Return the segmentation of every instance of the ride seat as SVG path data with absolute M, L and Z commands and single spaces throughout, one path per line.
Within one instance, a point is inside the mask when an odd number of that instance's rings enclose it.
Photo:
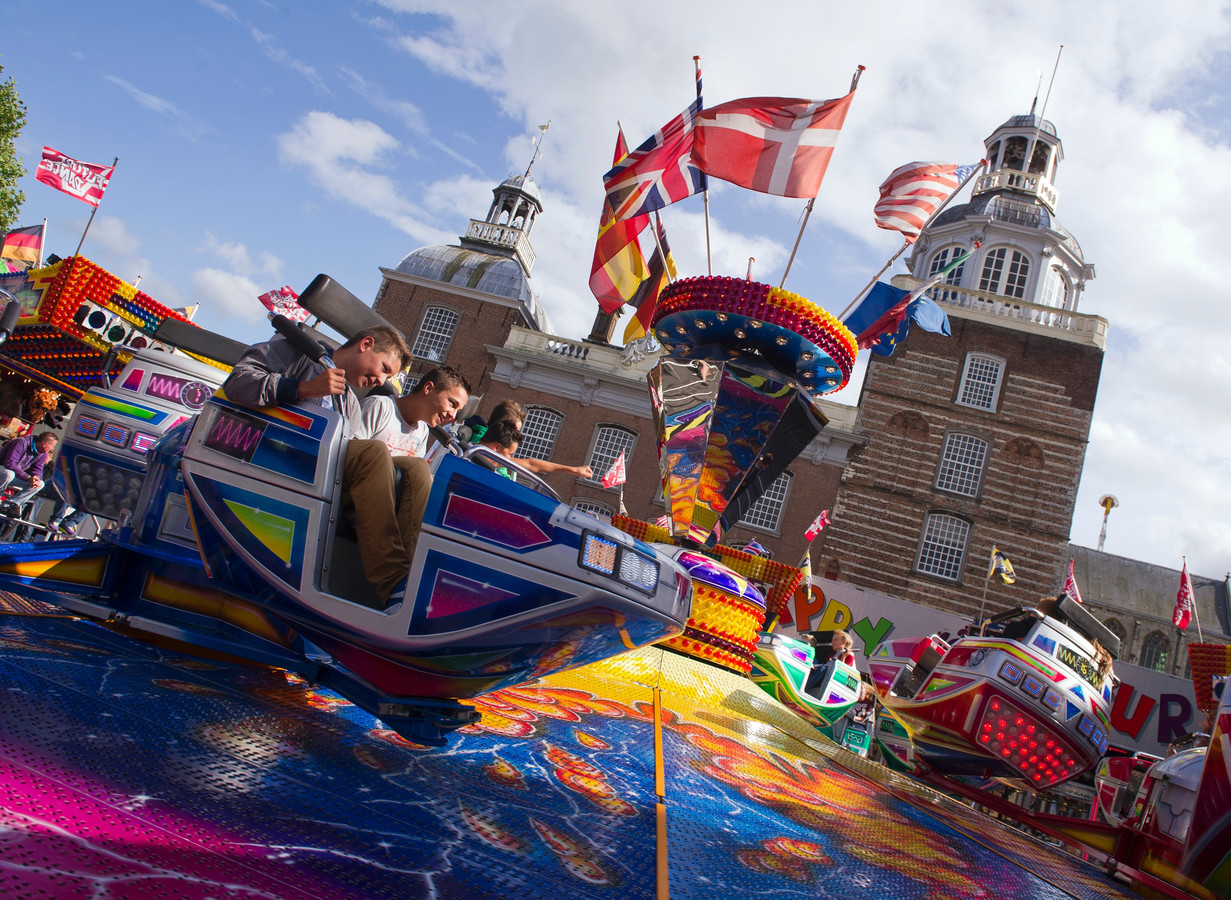
M 914 697 L 933 670 L 942 658 L 942 654 L 935 645 L 929 642 L 923 650 L 915 664 L 905 669 L 900 681 L 899 695 L 908 698 Z

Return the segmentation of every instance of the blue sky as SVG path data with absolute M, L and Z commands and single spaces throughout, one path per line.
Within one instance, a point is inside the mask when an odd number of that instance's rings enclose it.
M 1141 0 L 1015 5 L 788 2 L 623 3 L 360 0 L 284 3 L 250 0 L 111 4 L 1 0 L 0 62 L 30 109 L 19 147 L 29 171 L 22 225 L 49 219 L 49 250 L 69 256 L 77 245 L 90 208 L 33 180 L 43 144 L 92 163 L 120 162 L 82 252 L 172 307 L 201 302 L 198 323 L 245 341 L 267 335 L 256 294 L 286 283 L 299 290 L 324 271 L 370 302 L 386 268 L 417 247 L 456 240 L 470 217 L 484 217 L 494 184 L 526 169 L 538 124 L 553 123 L 534 171 L 547 207 L 534 226 L 535 288 L 560 334 L 584 337 L 596 311 L 586 285 L 605 172 L 619 120 L 634 146 L 692 99 L 692 55 L 702 55 L 707 103 L 760 94 L 828 98 L 844 94 L 856 64 L 868 66 L 786 287 L 838 312 L 896 250 L 899 242 L 870 221 L 877 186 L 887 173 L 910 159 L 978 160 L 984 138 L 1009 116 L 1028 112 L 1041 71 L 1045 90 L 1059 45 L 1065 47 L 1046 111 L 1064 143 L 1058 215 L 1097 269 L 1080 309 L 1109 319 L 1110 337 L 1072 535 L 1079 544 L 1097 544 L 1103 493 L 1120 498 L 1108 528 L 1107 551 L 1176 568 L 1185 553 L 1194 571 L 1218 578 L 1231 567 L 1231 422 L 1228 412 L 1231 327 L 1223 269 L 1226 209 L 1231 208 L 1230 4 L 1175 0 L 1164 17 Z M 804 204 L 715 185 L 710 204 L 715 273 L 741 275 L 754 256 L 754 278 L 778 283 Z M 668 208 L 664 220 L 683 274 L 704 273 L 704 237 L 699 199 Z M 833 399 L 855 403 L 854 384 Z

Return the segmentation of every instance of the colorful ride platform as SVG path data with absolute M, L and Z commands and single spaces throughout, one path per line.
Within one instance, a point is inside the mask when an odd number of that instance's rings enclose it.
M 410 744 L 337 696 L 276 669 L 211 660 L 131 640 L 36 601 L 0 595 L 0 895 L 11 900 L 58 898 L 298 898 L 682 898 L 749 897 L 1056 900 L 1135 896 L 1096 868 L 839 748 L 739 674 L 655 646 L 476 699 L 482 722 L 456 731 L 443 749 Z

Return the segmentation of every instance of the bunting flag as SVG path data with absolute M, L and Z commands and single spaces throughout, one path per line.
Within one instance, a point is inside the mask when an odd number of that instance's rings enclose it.
M 700 110 L 701 102 L 699 98 L 614 166 L 604 177 L 604 185 L 615 219 L 620 220 L 649 213 L 703 190 L 701 171 L 690 162 L 694 136 L 694 121 Z
M 1082 598 L 1075 579 L 1074 572 L 1074 562 L 1071 558 L 1068 569 L 1067 576 L 1062 589 L 1062 592 L 1079 603 L 1082 603 Z
M 805 532 L 805 539 L 810 543 L 826 527 L 830 524 L 829 515 L 829 510 L 823 510 L 814 520 Z
M 622 451 L 608 471 L 601 480 L 603 487 L 608 489 L 625 483 L 626 479 L 625 453 Z
M 727 102 L 701 112 L 696 121 L 692 160 L 701 171 L 749 189 L 774 195 L 799 198 L 812 198 L 817 195 L 853 96 L 853 91 L 844 97 L 825 101 L 772 97 L 745 98 Z
M 42 159 L 37 168 L 36 179 L 41 182 L 70 195 L 97 208 L 115 167 L 82 162 L 67 156 L 52 148 L 44 146 Z
M 36 264 L 42 259 L 44 225 L 40 224 L 10 231 L 6 234 L 0 247 L 0 258 L 4 258 Z
M 874 216 L 877 227 L 901 232 L 908 243 L 913 243 L 929 219 L 983 162 L 962 166 L 952 163 L 915 161 L 899 167 L 879 186 L 880 198 L 874 208 Z
M 1187 570 L 1186 559 L 1183 564 L 1180 584 L 1173 613 L 1173 623 L 1179 630 L 1185 630 L 1193 617 L 1194 607 L 1194 597 L 1191 579 Z
M 655 225 L 658 235 L 658 242 L 650 259 L 648 277 L 642 282 L 629 302 L 637 311 L 626 327 L 623 339 L 625 344 L 640 339 L 648 333 L 650 325 L 661 291 L 677 274 L 676 264 L 670 250 L 662 223 L 656 217 Z
M 603 312 L 610 314 L 632 300 L 642 282 L 650 275 L 637 237 L 649 222 L 648 216 L 642 215 L 616 221 L 610 205 L 605 198 L 592 264 L 590 288 Z M 618 165 L 628 154 L 622 129 L 618 134 L 612 165 Z
M 269 291 L 259 296 L 259 301 L 270 311 L 271 315 L 281 315 L 294 322 L 305 322 L 310 316 L 310 312 L 297 303 L 298 295 L 290 286 L 283 286 L 282 288 Z
M 1013 584 L 1017 580 L 1010 560 L 994 545 L 992 553 L 987 579 L 998 576 L 1004 584 Z
M 770 556 L 770 551 L 754 539 L 750 539 L 743 547 L 743 552 L 753 555 L 768 559 Z

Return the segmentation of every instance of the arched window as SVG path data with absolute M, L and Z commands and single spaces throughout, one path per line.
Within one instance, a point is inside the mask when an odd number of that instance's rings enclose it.
M 637 436 L 636 432 L 623 427 L 606 425 L 598 427 L 589 457 L 588 464 L 593 471 L 593 480 L 598 482 L 605 476 L 622 453 L 624 454 L 626 467 L 631 467 L 631 460 Z
M 592 516 L 603 521 L 610 522 L 615 511 L 613 507 L 587 498 L 574 498 L 571 503 L 573 507 Z
M 1063 309 L 1067 308 L 1069 290 L 1067 281 L 1061 272 L 1054 266 L 1048 269 L 1038 301 L 1042 305 Z
M 947 513 L 935 512 L 926 517 L 915 564 L 916 571 L 934 575 L 956 582 L 961 574 L 971 524 L 965 520 Z
M 515 454 L 515 458 L 525 458 L 549 460 L 563 419 L 563 415 L 550 409 L 542 407 L 527 407 L 522 429 L 523 439 Z
M 1167 661 L 1169 649 L 1169 642 L 1161 632 L 1153 631 L 1144 639 L 1139 656 L 1139 666 L 1164 673 L 1167 669 Z
M 1006 141 L 1003 161 L 1000 167 L 1015 169 L 1021 171 L 1025 171 L 1025 158 L 1028 142 L 1026 138 L 1021 136 L 1010 136 Z
M 779 530 L 780 519 L 786 504 L 792 476 L 789 472 L 781 473 L 760 498 L 750 507 L 741 520 L 742 524 L 775 532 Z
M 415 358 L 439 362 L 445 362 L 460 316 L 458 312 L 446 307 L 431 306 L 426 309 L 412 351 Z
M 929 267 L 929 278 L 933 277 L 948 265 L 960 257 L 967 251 L 958 244 L 940 249 L 933 257 Z M 955 267 L 944 276 L 944 284 L 951 285 L 960 285 L 963 277 L 965 261 Z M 953 297 L 953 292 L 934 288 L 930 293 L 931 298 L 938 301 L 945 301 Z
M 980 281 L 980 290 L 1018 299 L 1024 299 L 1029 273 L 1029 259 L 1019 251 L 1013 250 L 1010 258 L 1008 247 L 999 247 L 987 252 Z
M 956 404 L 966 406 L 995 411 L 1004 368 L 1003 360 L 986 354 L 978 353 L 969 353 L 967 358 L 957 396 Z
M 954 432 L 947 435 L 943 448 L 934 484 L 936 488 L 969 497 L 978 497 L 988 448 L 986 441 L 972 435 Z
M 1000 152 L 1000 141 L 995 141 L 987 151 L 987 157 L 989 164 L 988 171 L 994 172 L 1000 167 L 998 161 L 998 156 Z
M 1123 625 L 1117 619 L 1113 618 L 1106 621 L 1104 624 L 1107 629 L 1118 638 L 1121 643 L 1122 649 L 1126 636 L 1126 631 Z

